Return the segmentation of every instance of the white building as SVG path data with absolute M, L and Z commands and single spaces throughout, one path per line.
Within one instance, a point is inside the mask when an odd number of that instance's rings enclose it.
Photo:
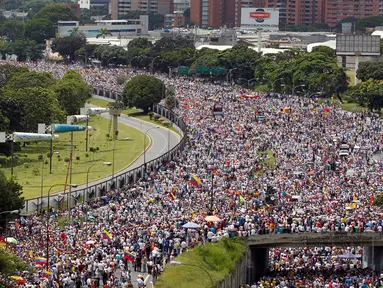
M 78 31 L 84 33 L 87 38 L 94 38 L 101 33 L 101 29 L 106 29 L 113 35 L 105 35 L 109 36 L 119 37 L 134 36 L 148 35 L 148 30 L 149 20 L 147 15 L 141 15 L 139 19 L 115 20 L 102 20 L 96 21 L 96 24 L 93 24 L 80 26 L 78 21 L 58 21 L 58 36 L 61 37 L 69 36 L 73 31 L 74 28 L 78 28 Z
M 190 8 L 190 0 L 174 0 L 174 10 L 178 12 L 182 13 L 189 8 Z
M 90 9 L 90 0 L 79 0 L 78 3 L 80 5 L 80 9 Z

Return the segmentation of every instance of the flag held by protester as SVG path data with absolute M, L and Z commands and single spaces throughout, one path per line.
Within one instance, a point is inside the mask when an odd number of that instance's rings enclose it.
M 198 176 L 192 175 L 191 177 L 190 184 L 197 187 L 201 187 L 203 184 L 202 180 L 197 177 Z
M 103 230 L 103 235 L 104 239 L 107 239 L 112 240 L 113 237 L 112 236 L 107 230 Z
M 134 262 L 136 258 L 135 254 L 129 251 L 130 250 L 125 250 L 124 253 L 124 258 L 130 261 L 130 262 Z

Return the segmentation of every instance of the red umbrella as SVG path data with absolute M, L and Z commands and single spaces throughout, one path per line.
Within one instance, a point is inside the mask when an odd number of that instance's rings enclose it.
M 326 107 L 322 110 L 325 112 L 329 112 L 330 110 L 330 108 L 328 107 Z

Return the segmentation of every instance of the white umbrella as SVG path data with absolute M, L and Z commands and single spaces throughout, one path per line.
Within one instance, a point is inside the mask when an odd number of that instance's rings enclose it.
M 17 244 L 18 242 L 15 238 L 11 237 L 9 237 L 4 240 L 8 243 L 10 243 Z
M 201 226 L 197 224 L 192 222 L 188 222 L 182 226 L 183 228 L 194 229 L 199 229 L 200 227 Z
M 96 241 L 90 240 L 86 242 L 86 245 L 92 245 L 96 243 L 94 242 Z

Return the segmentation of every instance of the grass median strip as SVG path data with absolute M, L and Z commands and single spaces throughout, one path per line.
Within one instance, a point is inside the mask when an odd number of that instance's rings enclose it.
M 43 186 L 43 195 L 47 194 L 49 188 L 55 184 L 62 184 L 66 182 L 70 152 L 70 133 L 59 133 L 59 139 L 53 141 L 52 174 L 49 173 L 49 158 L 50 142 L 44 142 L 32 143 L 21 148 L 21 151 L 14 154 L 14 177 L 23 187 L 23 196 L 27 199 L 41 196 L 42 173 L 44 177 Z M 89 124 L 94 129 L 89 132 L 89 139 L 88 152 L 85 151 L 86 145 L 85 136 L 85 132 L 74 132 L 74 142 L 72 170 L 72 182 L 80 185 L 86 183 L 87 169 L 95 163 L 99 163 L 91 168 L 89 175 L 89 182 L 107 177 L 112 175 L 112 166 L 102 165 L 102 162 L 113 162 L 113 146 L 116 142 L 109 139 L 110 130 L 111 124 L 109 119 L 99 116 L 95 116 L 90 119 Z M 119 123 L 119 139 L 128 138 L 130 140 L 117 142 L 115 146 L 114 169 L 114 174 L 131 164 L 144 151 L 144 137 L 143 133 L 132 127 Z M 0 165 L 6 176 L 10 177 L 11 171 L 11 162 L 10 157 L 0 156 Z M 63 186 L 57 186 L 51 190 L 51 193 L 63 190 Z M 148 136 L 146 143 L 147 147 L 151 144 Z M 85 125 L 81 123 L 78 125 Z
M 164 272 L 160 275 L 156 284 L 155 285 L 156 288 L 209 288 L 213 287 L 210 278 L 207 273 L 210 275 L 215 285 L 219 283 L 227 277 L 236 267 L 246 251 L 246 246 L 242 239 L 238 238 L 223 238 L 222 240 L 216 243 L 208 243 L 202 246 L 199 246 L 173 259 L 180 264 L 176 266 L 166 265 Z M 197 265 L 195 266 L 188 266 L 190 265 Z
M 153 116 L 152 119 L 149 115 L 145 115 L 141 110 L 133 108 L 126 108 L 122 110 L 122 114 L 129 115 L 127 116 L 133 117 L 140 120 L 152 123 L 156 125 L 161 126 L 167 128 L 176 133 L 179 134 L 177 130 L 173 127 L 169 125 L 171 124 L 166 118 L 160 117 L 157 121 Z M 107 108 L 108 106 L 109 101 L 97 98 L 91 97 L 88 101 L 89 104 L 94 105 L 100 107 Z

